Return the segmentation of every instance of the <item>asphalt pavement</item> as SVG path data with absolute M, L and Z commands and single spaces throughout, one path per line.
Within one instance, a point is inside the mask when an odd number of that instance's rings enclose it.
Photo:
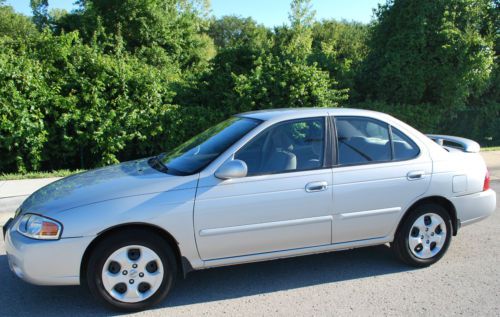
M 450 248 L 442 260 L 429 268 L 414 269 L 398 262 L 386 245 L 374 247 L 222 268 L 193 272 L 183 280 L 179 280 L 168 298 L 157 307 L 134 315 L 141 316 L 345 316 L 388 316 L 455 315 L 478 316 L 500 316 L 500 238 L 500 211 L 498 207 L 496 212 L 486 220 L 461 229 L 458 236 L 453 238 Z M 3 242 L 0 238 L 0 316 L 56 316 L 119 315 L 97 304 L 84 287 L 75 286 L 57 287 L 44 287 L 27 284 L 16 277 L 9 271 Z M 492 182 L 492 188 L 500 193 L 500 182 Z

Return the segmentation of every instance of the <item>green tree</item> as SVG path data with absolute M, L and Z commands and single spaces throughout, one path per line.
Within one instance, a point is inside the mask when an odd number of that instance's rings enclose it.
M 215 55 L 212 39 L 205 33 L 208 26 L 205 18 L 207 7 L 205 1 L 198 0 L 81 0 L 78 2 L 82 9 L 82 32 L 88 37 L 94 35 L 97 29 L 102 26 L 104 34 L 119 35 L 123 37 L 126 48 L 133 52 L 138 49 L 161 48 L 184 69 L 191 68 L 199 71 L 201 67 L 205 67 L 210 59 Z
M 314 12 L 311 8 L 309 0 L 294 0 L 291 4 L 291 10 L 289 16 L 291 27 L 286 26 L 275 28 L 273 46 L 269 53 L 265 54 L 256 61 L 254 69 L 248 74 L 242 74 L 236 77 L 236 85 L 235 89 L 239 96 L 237 104 L 245 110 L 250 110 L 263 108 L 288 107 L 336 107 L 343 101 L 347 99 L 347 89 L 337 89 L 337 83 L 332 75 L 318 68 L 316 63 L 309 63 L 308 58 L 312 51 L 312 24 L 314 17 Z
M 12 38 L 25 37 L 35 34 L 37 31 L 35 26 L 31 20 L 27 17 L 23 15 L 15 13 L 12 7 L 5 5 L 5 0 L 0 0 L 0 36 L 8 36 Z
M 17 171 L 81 167 L 87 168 L 103 165 L 160 152 L 177 144 L 178 140 L 186 137 L 178 126 L 182 120 L 178 117 L 178 106 L 171 103 L 175 92 L 173 88 L 180 80 L 177 68 L 157 68 L 118 48 L 113 52 L 104 53 L 100 48 L 83 44 L 76 31 L 55 37 L 47 30 L 38 36 L 23 40 L 5 40 L 0 43 L 0 151 L 2 155 L 0 171 Z
M 484 20 L 493 2 L 489 0 L 425 0 L 419 1 L 389 0 L 386 4 L 380 5 L 376 13 L 377 21 L 373 27 L 370 45 L 371 49 L 366 61 L 365 68 L 358 85 L 367 98 L 393 103 L 414 104 L 429 103 L 449 109 L 463 107 L 467 99 L 473 92 L 484 89 L 488 81 L 493 66 L 493 43 L 490 35 L 484 35 L 495 30 L 484 30 Z
M 250 18 L 242 18 L 231 16 L 227 16 L 212 21 L 208 33 L 214 40 L 218 52 L 216 56 L 211 62 L 210 67 L 193 86 L 188 86 L 186 90 L 179 93 L 176 101 L 199 111 L 204 110 L 203 121 L 198 121 L 201 129 L 237 112 L 239 108 L 237 99 L 238 95 L 235 90 L 236 83 L 235 78 L 239 75 L 250 73 L 254 68 L 257 60 L 270 49 L 272 40 L 270 31 Z
M 289 20 L 291 27 L 284 26 L 275 28 L 275 39 L 276 43 L 274 51 L 274 55 L 282 55 L 288 59 L 297 60 L 306 59 L 311 52 L 312 38 L 312 25 L 315 16 L 315 12 L 312 8 L 311 4 L 311 0 L 292 0 L 290 7 Z
M 236 85 L 235 89 L 238 94 L 238 100 L 237 104 L 240 108 L 239 111 L 244 111 L 269 108 L 300 107 L 336 107 L 343 101 L 347 99 L 347 90 L 335 89 L 336 82 L 329 76 L 328 72 L 320 70 L 313 65 L 312 66 L 302 63 L 295 63 L 290 60 L 283 60 L 279 57 L 271 55 L 266 55 L 259 62 L 255 69 L 248 75 L 240 75 L 236 77 Z
M 231 49 L 244 47 L 253 50 L 259 50 L 264 49 L 268 46 L 271 33 L 267 28 L 259 24 L 251 18 L 243 18 L 235 16 L 224 16 L 218 19 L 212 19 L 207 33 L 213 40 L 219 54 L 220 53 L 227 49 Z
M 47 134 L 42 107 L 47 104 L 51 97 L 50 90 L 44 79 L 42 67 L 39 61 L 31 59 L 26 52 L 19 52 L 9 47 L 14 41 L 9 38 L 0 38 L 0 171 L 18 171 L 22 172 L 39 169 L 42 161 L 42 151 L 47 139 Z
M 182 137 L 182 133 L 173 133 L 176 129 L 175 124 L 176 106 L 171 102 L 175 93 L 172 87 L 179 79 L 176 68 L 156 68 L 118 48 L 115 52 L 104 53 L 97 47 L 84 45 L 76 32 L 55 37 L 45 33 L 44 38 L 33 44 L 39 59 L 43 55 L 46 83 L 51 87 L 53 99 L 49 105 L 44 108 L 48 134 L 48 141 L 44 154 L 46 164 L 59 164 L 50 168 L 59 168 L 63 165 L 83 168 L 109 164 L 135 157 L 153 154 L 176 144 L 176 137 Z
M 314 21 L 316 12 L 312 8 L 311 0 L 292 0 L 290 5 L 289 20 L 293 29 L 298 29 L 303 28 L 310 27 Z
M 49 27 L 48 0 L 30 0 L 30 6 L 32 10 L 33 14 L 33 21 L 40 31 L 46 27 Z
M 338 81 L 338 88 L 349 89 L 349 102 L 353 103 L 357 101 L 362 97 L 355 87 L 355 80 L 361 73 L 363 63 L 369 51 L 368 42 L 369 26 L 361 23 L 330 20 L 322 20 L 324 21 L 314 23 L 312 29 L 312 53 L 309 58 L 311 62 L 316 63 L 320 69 L 328 71 L 330 75 L 335 77 Z

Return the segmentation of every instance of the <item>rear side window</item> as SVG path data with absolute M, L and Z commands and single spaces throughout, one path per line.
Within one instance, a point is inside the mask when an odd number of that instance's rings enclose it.
M 338 117 L 335 119 L 337 134 L 338 164 L 345 165 L 390 161 L 392 158 L 390 137 L 388 124 L 367 118 L 357 117 Z
M 407 160 L 417 157 L 421 151 L 415 142 L 399 130 L 382 121 L 364 117 L 335 117 L 335 125 L 337 137 L 338 164 L 343 165 L 347 165 L 394 161 Z
M 394 149 L 394 160 L 407 160 L 418 156 L 420 151 L 417 145 L 408 137 L 396 128 L 392 127 L 391 128 L 393 145 Z

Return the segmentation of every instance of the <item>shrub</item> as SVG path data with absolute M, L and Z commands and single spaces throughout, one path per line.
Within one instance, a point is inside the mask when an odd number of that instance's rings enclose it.
M 17 171 L 24 172 L 28 170 L 36 170 L 40 168 L 42 157 L 42 150 L 47 139 L 47 134 L 44 116 L 43 107 L 49 103 L 52 97 L 50 89 L 46 84 L 41 64 L 23 53 L 15 53 L 8 47 L 4 46 L 5 39 L 1 39 L 0 44 L 0 165 L 0 171 Z

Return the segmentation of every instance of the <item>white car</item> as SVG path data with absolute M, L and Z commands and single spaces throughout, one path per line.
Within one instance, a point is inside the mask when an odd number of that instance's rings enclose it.
M 445 136 L 426 136 L 404 123 L 386 114 L 364 110 L 315 108 L 267 110 L 237 115 L 209 129 L 169 152 L 158 156 L 85 172 L 55 182 L 37 191 L 23 203 L 13 219 L 3 228 L 10 268 L 19 277 L 31 283 L 43 285 L 69 285 L 86 284 L 95 296 L 113 307 L 124 310 L 140 310 L 159 302 L 169 293 L 176 277 L 194 270 L 389 243 L 402 261 L 420 268 L 435 263 L 443 256 L 460 227 L 484 219 L 496 209 L 496 194 L 489 187 L 488 172 L 476 142 L 461 138 Z

